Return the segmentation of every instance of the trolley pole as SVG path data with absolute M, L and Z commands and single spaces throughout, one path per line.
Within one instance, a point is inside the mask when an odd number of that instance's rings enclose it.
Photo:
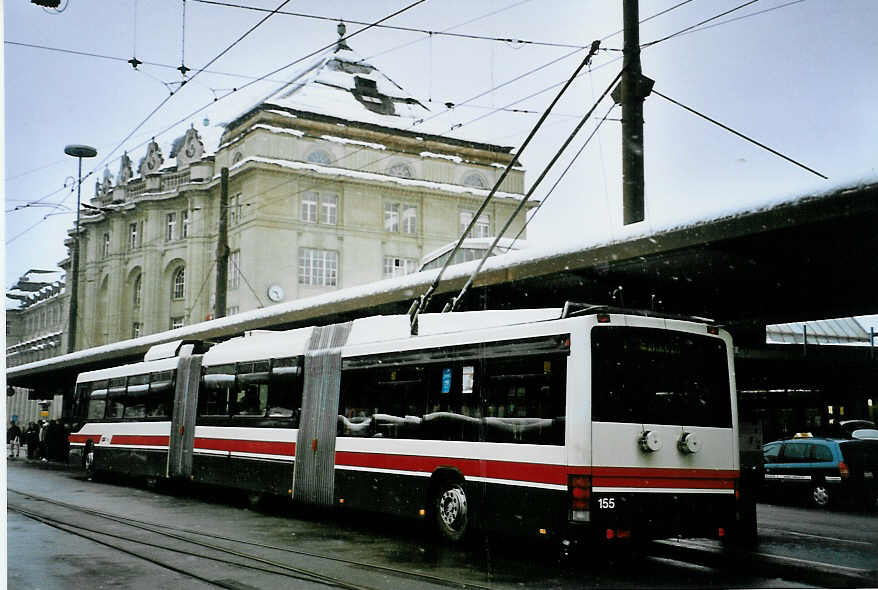
M 228 167 L 222 167 L 221 172 L 221 186 L 219 208 L 219 218 L 216 257 L 217 262 L 215 292 L 215 303 L 214 318 L 225 317 L 227 312 L 227 289 L 229 253 L 228 242 L 228 219 L 229 197 L 228 193 L 229 171 Z
M 639 0 L 623 0 L 624 42 L 623 52 L 624 60 L 624 68 L 621 80 L 622 130 L 623 217 L 625 226 L 645 219 L 644 192 L 643 127 L 643 102 L 649 91 L 644 94 L 640 56 L 639 25 Z

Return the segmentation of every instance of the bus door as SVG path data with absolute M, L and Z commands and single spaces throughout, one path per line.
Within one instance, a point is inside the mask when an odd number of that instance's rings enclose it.
M 297 440 L 293 479 L 293 499 L 310 504 L 333 505 L 335 454 L 341 370 L 341 347 L 346 343 L 353 322 L 313 328 L 304 361 L 305 371 L 303 387 L 302 410 Z
M 193 451 L 195 427 L 196 409 L 201 369 L 202 355 L 192 355 L 193 345 L 184 345 L 181 349 L 176 377 L 176 383 L 170 430 L 167 476 L 173 478 L 189 478 L 192 474 Z

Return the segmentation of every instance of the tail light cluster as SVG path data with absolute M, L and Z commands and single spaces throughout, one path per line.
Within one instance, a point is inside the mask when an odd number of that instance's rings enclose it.
M 838 468 L 840 473 L 840 477 L 844 478 L 848 478 L 850 476 L 850 472 L 849 468 L 845 462 L 842 461 L 838 463 Z
M 591 477 L 586 475 L 569 475 L 568 480 L 568 486 L 571 510 L 571 520 L 575 521 L 584 522 L 590 521 L 590 514 L 589 509 L 590 505 L 592 484 Z

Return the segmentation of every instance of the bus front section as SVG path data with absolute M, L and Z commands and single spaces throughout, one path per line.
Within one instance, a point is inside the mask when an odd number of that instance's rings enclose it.
M 590 414 L 590 461 L 581 467 L 569 469 L 570 523 L 605 541 L 677 537 L 730 537 L 735 533 L 738 516 L 737 497 L 740 472 L 738 452 L 737 417 L 731 338 L 723 331 L 704 324 L 679 320 L 611 314 L 596 315 L 591 326 L 585 388 L 590 390 L 584 410 Z

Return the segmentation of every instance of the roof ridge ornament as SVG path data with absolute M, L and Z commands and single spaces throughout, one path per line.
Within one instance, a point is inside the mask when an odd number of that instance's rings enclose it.
M 337 31 L 339 38 L 336 44 L 336 47 L 334 51 L 336 53 L 342 50 L 353 51 L 347 44 L 345 40 L 346 26 L 343 20 L 340 20 L 337 26 Z

